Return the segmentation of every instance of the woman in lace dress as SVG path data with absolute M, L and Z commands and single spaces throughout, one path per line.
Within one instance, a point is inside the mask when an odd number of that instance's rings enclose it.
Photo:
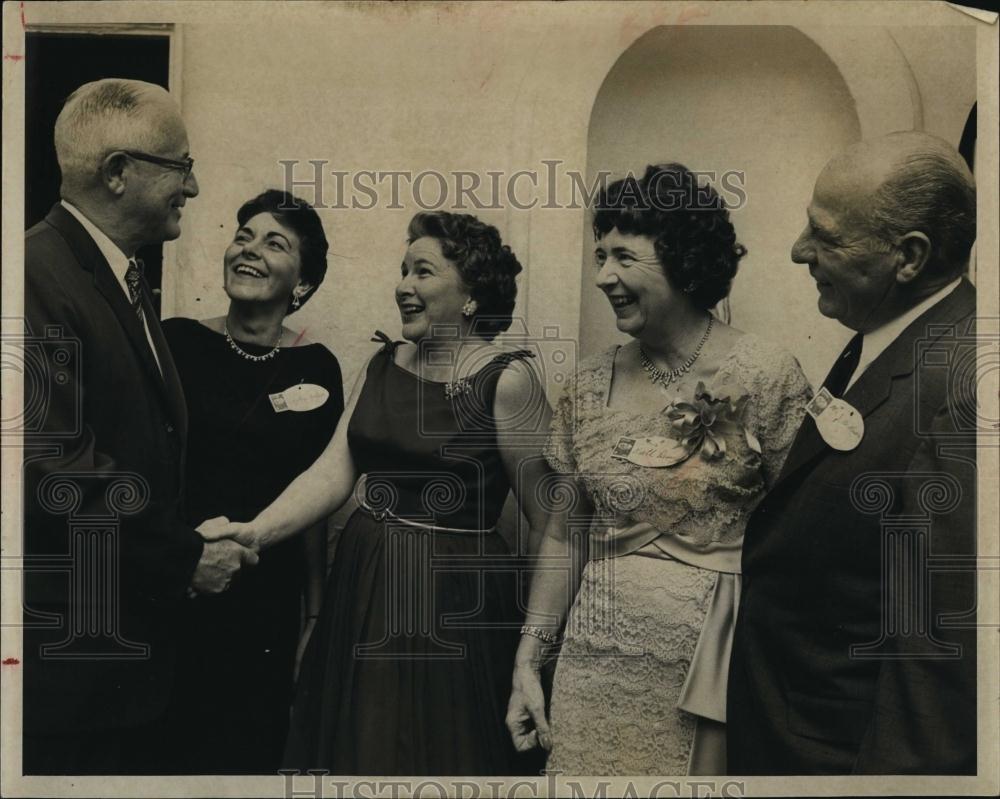
M 641 180 L 632 177 L 612 184 L 600 197 L 594 220 L 596 284 L 608 297 L 619 329 L 634 339 L 585 361 L 557 405 L 545 457 L 566 482 L 547 493 L 562 505 L 547 524 L 539 556 L 566 567 L 539 570 L 533 582 L 529 610 L 516 661 L 507 725 L 521 751 L 537 745 L 550 750 L 548 770 L 583 775 L 724 773 L 726 680 L 739 585 L 740 553 L 746 518 L 776 477 L 802 417 L 810 389 L 795 359 L 778 347 L 720 322 L 709 310 L 727 295 L 744 248 L 738 244 L 722 200 L 680 164 L 650 166 Z M 566 619 L 547 721 L 539 669 Z

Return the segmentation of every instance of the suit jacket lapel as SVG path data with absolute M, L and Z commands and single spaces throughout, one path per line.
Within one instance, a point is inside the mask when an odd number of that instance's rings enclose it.
M 149 346 L 145 331 L 137 315 L 107 263 L 103 260 L 95 269 L 94 278 L 95 285 L 112 309 L 127 334 L 129 340 L 150 379 L 154 382 L 161 393 L 165 392 L 164 381 Z M 148 306 L 144 303 L 143 307 L 144 313 L 149 314 Z
M 186 440 L 188 418 L 185 399 L 179 375 L 152 303 L 151 293 L 147 284 L 143 279 L 142 306 L 162 372 L 156 370 L 166 395 L 169 414 L 181 436 L 182 442 Z
M 138 359 L 172 418 L 177 419 L 167 386 L 150 349 L 143 326 L 103 255 L 89 234 L 61 204 L 57 203 L 45 220 L 62 234 L 79 260 L 81 267 L 92 273 L 95 287 L 108 304 L 120 323 Z M 143 306 L 148 320 L 156 322 L 155 312 L 147 300 Z M 149 324 L 152 335 L 153 324 Z
M 975 289 L 964 279 L 953 292 L 929 309 L 904 330 L 890 346 L 874 360 L 842 398 L 857 409 L 864 419 L 890 398 L 894 379 L 912 374 L 916 367 L 916 345 L 918 341 L 940 337 L 944 331 L 935 331 L 934 326 L 953 323 L 975 311 Z M 794 441 L 776 485 L 820 456 L 835 452 L 822 438 L 812 417 L 806 416 Z

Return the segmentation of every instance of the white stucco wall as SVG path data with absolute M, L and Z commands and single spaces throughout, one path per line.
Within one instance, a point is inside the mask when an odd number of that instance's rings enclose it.
M 786 341 L 815 381 L 842 344 L 842 330 L 816 312 L 812 284 L 805 271 L 790 264 L 787 251 L 799 229 L 815 175 L 833 150 L 868 131 L 897 127 L 913 118 L 911 84 L 917 84 L 924 127 L 956 141 L 975 92 L 972 28 L 889 30 L 899 50 L 881 51 L 888 38 L 865 28 L 882 75 L 866 75 L 864 62 L 842 28 L 740 28 L 706 25 L 646 32 L 668 18 L 644 12 L 625 16 L 591 14 L 575 23 L 542 7 L 480 15 L 471 10 L 412 8 L 401 26 L 399 6 L 354 11 L 334 8 L 299 19 L 183 25 L 183 103 L 202 189 L 185 220 L 185 235 L 176 246 L 178 267 L 165 287 L 167 308 L 180 315 L 205 316 L 224 312 L 220 262 L 240 202 L 283 179 L 280 158 L 303 161 L 298 176 L 311 177 L 310 159 L 327 161 L 326 170 L 472 171 L 542 169 L 541 159 L 559 159 L 562 169 L 639 169 L 652 160 L 677 159 L 699 168 L 746 169 L 749 203 L 733 214 L 740 236 L 749 249 L 731 298 L 735 324 Z M 350 381 L 369 351 L 371 331 L 399 332 L 392 298 L 407 220 L 418 209 L 403 185 L 402 209 L 328 209 L 321 212 L 331 240 L 330 272 L 320 292 L 292 322 L 336 351 Z M 581 256 L 589 244 L 582 210 L 508 209 L 473 211 L 498 226 L 525 264 L 519 309 L 534 333 L 544 324 L 579 339 L 582 354 L 600 347 L 616 335 L 601 297 L 582 281 Z M 613 73 L 615 62 L 641 37 L 639 57 L 621 60 L 631 72 Z M 594 103 L 608 74 L 631 92 L 603 91 L 596 111 Z M 325 202 L 337 200 L 335 181 L 327 174 Z M 426 196 L 437 194 L 433 181 L 426 182 Z

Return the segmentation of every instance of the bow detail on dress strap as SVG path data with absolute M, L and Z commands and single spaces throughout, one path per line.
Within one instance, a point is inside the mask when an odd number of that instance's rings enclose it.
M 383 351 L 387 350 L 390 351 L 394 350 L 396 343 L 383 332 L 379 330 L 377 330 L 371 339 L 372 342 L 383 344 Z

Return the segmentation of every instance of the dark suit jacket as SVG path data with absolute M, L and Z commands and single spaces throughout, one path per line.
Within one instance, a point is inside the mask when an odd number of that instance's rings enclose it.
M 174 655 L 171 606 L 183 597 L 203 548 L 198 532 L 179 521 L 186 419 L 183 392 L 146 288 L 142 304 L 164 373 L 161 377 L 138 318 L 97 245 L 67 209 L 57 204 L 45 219 L 26 233 L 25 302 L 29 353 L 38 367 L 25 381 L 25 546 L 24 725 L 26 733 L 62 733 L 138 726 L 161 716 L 169 697 Z
M 974 555 L 976 510 L 974 290 L 965 279 L 951 294 L 920 316 L 865 371 L 843 397 L 864 416 L 864 439 L 853 452 L 834 451 L 822 440 L 811 417 L 806 418 L 776 484 L 750 518 L 744 539 L 742 592 L 731 662 L 727 717 L 730 774 L 976 773 L 976 703 L 975 579 L 968 558 Z

